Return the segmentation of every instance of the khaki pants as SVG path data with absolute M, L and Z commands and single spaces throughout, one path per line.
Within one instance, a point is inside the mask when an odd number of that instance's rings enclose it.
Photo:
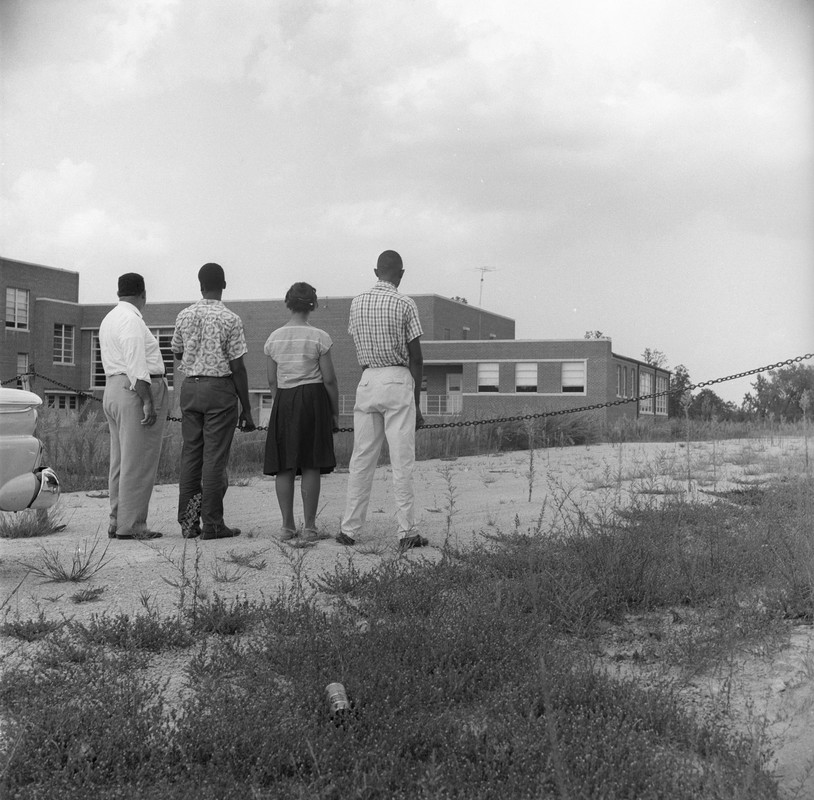
M 157 473 L 168 408 L 168 390 L 165 378 L 153 378 L 151 386 L 157 418 L 153 426 L 142 425 L 143 405 L 137 393 L 129 388 L 130 381 L 124 374 L 107 377 L 103 406 L 110 430 L 110 469 L 109 473 L 110 527 L 121 535 L 136 535 L 146 529 L 149 504 Z
M 345 513 L 341 523 L 341 531 L 352 538 L 356 536 L 366 518 L 377 463 L 384 440 L 388 441 L 399 538 L 410 535 L 415 524 L 413 474 L 415 461 L 415 422 L 416 418 L 413 377 L 406 367 L 365 368 L 357 390 L 354 411 L 354 445 L 350 463 Z

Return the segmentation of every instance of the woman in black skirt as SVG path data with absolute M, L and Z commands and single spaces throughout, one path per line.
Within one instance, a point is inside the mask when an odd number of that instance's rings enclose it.
M 275 475 L 276 493 L 282 516 L 281 540 L 289 540 L 297 534 L 293 508 L 295 476 L 301 475 L 301 492 L 304 514 L 303 539 L 317 539 L 316 517 L 320 492 L 321 474 L 332 472 L 336 464 L 333 443 L 333 431 L 338 425 L 338 388 L 330 351 L 332 340 L 327 333 L 309 324 L 309 313 L 318 307 L 316 290 L 307 283 L 299 282 L 291 286 L 284 300 L 291 313 L 290 321 L 270 335 L 263 348 L 267 356 L 268 382 L 273 401 L 265 450 L 264 474 Z

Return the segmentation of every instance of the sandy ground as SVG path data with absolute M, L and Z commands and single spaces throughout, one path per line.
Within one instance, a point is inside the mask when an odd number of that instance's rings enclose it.
M 288 587 L 298 574 L 313 579 L 352 557 L 360 568 L 397 555 L 389 468 L 377 470 L 366 531 L 352 550 L 326 538 L 310 548 L 292 548 L 275 540 L 280 520 L 271 480 L 258 477 L 244 486 L 232 486 L 226 497 L 226 523 L 243 528 L 238 539 L 185 543 L 175 522 L 176 485 L 156 486 L 151 505 L 150 527 L 165 534 L 162 539 L 147 543 L 106 539 L 108 503 L 103 492 L 82 492 L 62 495 L 57 514 L 65 529 L 38 539 L 0 539 L 0 600 L 6 620 L 38 617 L 88 619 L 92 614 L 141 613 L 144 601 L 168 614 L 179 606 L 178 579 L 183 560 L 189 569 L 197 557 L 204 591 L 227 598 L 268 596 Z M 800 460 L 803 444 L 800 439 L 690 443 L 690 484 L 687 480 L 687 446 L 660 443 L 588 446 L 535 451 L 532 463 L 528 451 L 418 463 L 416 481 L 418 526 L 432 546 L 403 556 L 409 558 L 437 558 L 446 537 L 461 546 L 495 531 L 546 529 L 557 516 L 577 507 L 588 510 L 643 490 L 655 496 L 684 491 L 706 500 L 706 491 L 723 490 L 762 480 Z M 759 657 L 748 655 L 687 683 L 688 698 L 706 709 L 724 707 L 735 724 L 752 733 L 764 730 L 774 750 L 773 765 L 786 797 L 814 798 L 814 632 L 810 626 L 795 627 L 788 646 Z M 94 559 L 105 552 L 106 565 L 85 584 L 43 582 L 24 566 L 38 563 L 45 549 L 60 554 L 65 562 L 95 546 Z M 319 526 L 326 535 L 335 536 L 343 508 L 347 476 L 341 472 L 323 478 Z M 103 588 L 96 602 L 75 603 L 73 595 L 85 588 Z M 263 569 L 247 569 L 231 561 L 232 556 L 254 556 L 255 562 L 267 562 Z M 0 652 L 23 654 L 17 641 L 0 636 Z M 642 628 L 634 618 L 627 629 L 634 636 Z

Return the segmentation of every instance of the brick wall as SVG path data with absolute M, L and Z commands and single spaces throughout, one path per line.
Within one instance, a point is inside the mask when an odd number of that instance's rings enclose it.
M 78 302 L 79 275 L 75 272 L 0 257 L 0 298 L 2 321 L 0 328 L 0 380 L 7 380 L 17 375 L 17 353 L 28 354 L 29 363 L 39 367 L 51 363 L 53 327 L 53 319 L 49 324 L 41 315 L 48 312 L 43 311 L 43 298 L 54 298 L 70 305 Z M 6 327 L 6 288 L 29 290 L 29 329 L 25 330 Z M 68 377 L 73 379 L 74 371 L 62 371 Z M 39 391 L 39 387 L 32 385 L 31 390 Z

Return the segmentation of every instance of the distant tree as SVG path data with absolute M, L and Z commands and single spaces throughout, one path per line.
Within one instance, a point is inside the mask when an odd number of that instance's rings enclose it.
M 753 392 L 745 394 L 742 409 L 752 416 L 763 418 L 773 414 L 778 418 L 789 421 L 796 421 L 803 417 L 802 400 L 805 391 L 809 391 L 814 395 L 814 366 L 797 364 L 792 366 L 768 372 L 768 378 L 760 373 L 752 385 Z
M 466 298 L 458 296 L 453 296 L 451 299 L 460 303 L 464 304 L 468 304 L 468 302 Z
M 670 393 L 668 397 L 668 414 L 671 418 L 683 415 L 683 408 L 681 404 L 681 399 L 684 393 L 692 383 L 687 367 L 682 364 L 678 364 L 675 368 L 672 374 L 670 382 Z
M 714 418 L 720 420 L 729 420 L 734 419 L 738 416 L 739 412 L 735 404 L 730 401 L 725 401 L 721 398 L 710 388 L 704 388 L 698 394 L 694 395 L 689 406 L 689 418 L 709 421 Z
M 667 356 L 662 351 L 655 349 L 645 348 L 641 356 L 642 360 L 647 364 L 655 368 L 664 368 L 667 363 Z
M 609 340 L 612 338 L 608 335 L 605 335 L 602 331 L 596 330 L 590 330 L 585 332 L 584 339 L 589 340 Z

